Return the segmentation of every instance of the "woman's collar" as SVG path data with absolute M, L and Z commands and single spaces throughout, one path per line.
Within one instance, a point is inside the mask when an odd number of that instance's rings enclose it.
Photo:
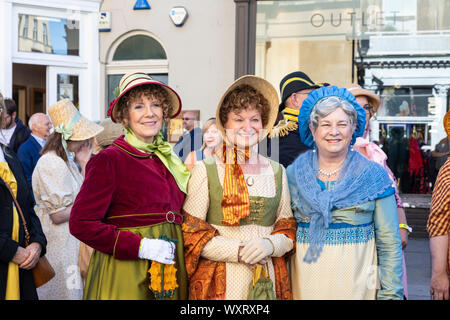
M 150 154 L 144 152 L 139 150 L 132 146 L 125 140 L 124 135 L 123 135 L 113 141 L 113 145 L 133 156 L 140 158 L 149 158 Z

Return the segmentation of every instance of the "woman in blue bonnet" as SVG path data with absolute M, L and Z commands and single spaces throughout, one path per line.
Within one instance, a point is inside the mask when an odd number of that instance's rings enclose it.
M 347 89 L 330 86 L 314 90 L 303 103 L 299 115 L 299 130 L 301 142 L 314 149 L 299 156 L 287 169 L 293 211 L 298 224 L 297 235 L 297 249 L 291 260 L 291 279 L 294 299 L 403 299 L 402 270 L 402 250 L 393 184 L 384 168 L 374 162 L 368 160 L 352 148 L 356 138 L 363 135 L 366 115 L 364 110 L 356 101 L 353 95 Z

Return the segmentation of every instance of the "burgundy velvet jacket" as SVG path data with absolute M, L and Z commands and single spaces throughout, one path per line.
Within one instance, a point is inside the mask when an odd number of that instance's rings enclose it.
M 170 211 L 180 211 L 186 196 L 178 187 L 172 175 L 156 155 L 150 155 L 137 150 L 126 142 L 123 135 L 114 141 L 112 145 L 95 156 L 87 163 L 84 182 L 76 198 L 70 216 L 69 225 L 71 234 L 94 249 L 107 254 L 112 254 L 118 260 L 129 260 L 138 259 L 138 255 L 141 237 L 129 231 L 118 229 L 122 228 L 153 225 L 158 222 L 152 213 L 166 213 Z M 169 221 L 174 220 L 174 215 L 167 215 Z M 166 221 L 166 215 L 162 217 Z

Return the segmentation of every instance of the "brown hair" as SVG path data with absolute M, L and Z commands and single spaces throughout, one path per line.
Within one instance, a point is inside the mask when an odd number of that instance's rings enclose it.
M 237 113 L 238 113 L 249 108 L 253 108 L 257 110 L 261 114 L 262 123 L 264 127 L 268 124 L 269 119 L 270 107 L 268 100 L 258 91 L 249 85 L 240 85 L 232 90 L 226 95 L 220 108 L 219 119 L 224 127 L 228 120 L 228 116 L 231 111 Z
M 48 152 L 53 151 L 61 158 L 66 162 L 69 162 L 61 140 L 62 138 L 61 134 L 55 131 L 54 131 L 47 139 L 45 144 L 41 151 L 41 155 L 42 155 Z M 80 151 L 80 149 L 84 146 L 92 147 L 94 141 L 94 137 L 84 140 L 79 141 L 75 141 L 67 140 L 67 147 L 68 151 L 76 153 Z
M 161 86 L 156 84 L 145 84 L 131 89 L 125 94 L 122 96 L 115 107 L 116 111 L 114 117 L 117 122 L 122 124 L 124 127 L 128 127 L 129 108 L 130 104 L 140 98 L 142 95 L 150 99 L 151 98 L 158 100 L 163 110 L 163 120 L 167 120 L 172 111 L 173 106 L 170 105 L 170 100 L 169 95 L 165 89 Z
M 203 140 L 203 136 L 206 132 L 212 125 L 216 125 L 216 118 L 212 117 L 214 118 L 209 118 L 204 124 L 202 128 L 202 140 Z M 202 150 L 206 148 L 206 142 L 203 141 L 203 143 L 201 148 Z

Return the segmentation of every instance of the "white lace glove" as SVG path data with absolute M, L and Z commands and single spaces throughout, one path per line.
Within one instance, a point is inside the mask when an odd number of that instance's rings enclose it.
M 165 264 L 174 264 L 174 256 L 175 246 L 174 242 L 157 239 L 142 238 L 141 243 L 138 255 L 140 259 L 144 259 L 156 261 Z
M 266 257 L 272 255 L 274 251 L 274 248 L 270 240 L 263 238 L 256 238 L 247 242 L 241 251 L 241 259 L 246 263 L 251 265 L 256 263 L 260 261 Z

